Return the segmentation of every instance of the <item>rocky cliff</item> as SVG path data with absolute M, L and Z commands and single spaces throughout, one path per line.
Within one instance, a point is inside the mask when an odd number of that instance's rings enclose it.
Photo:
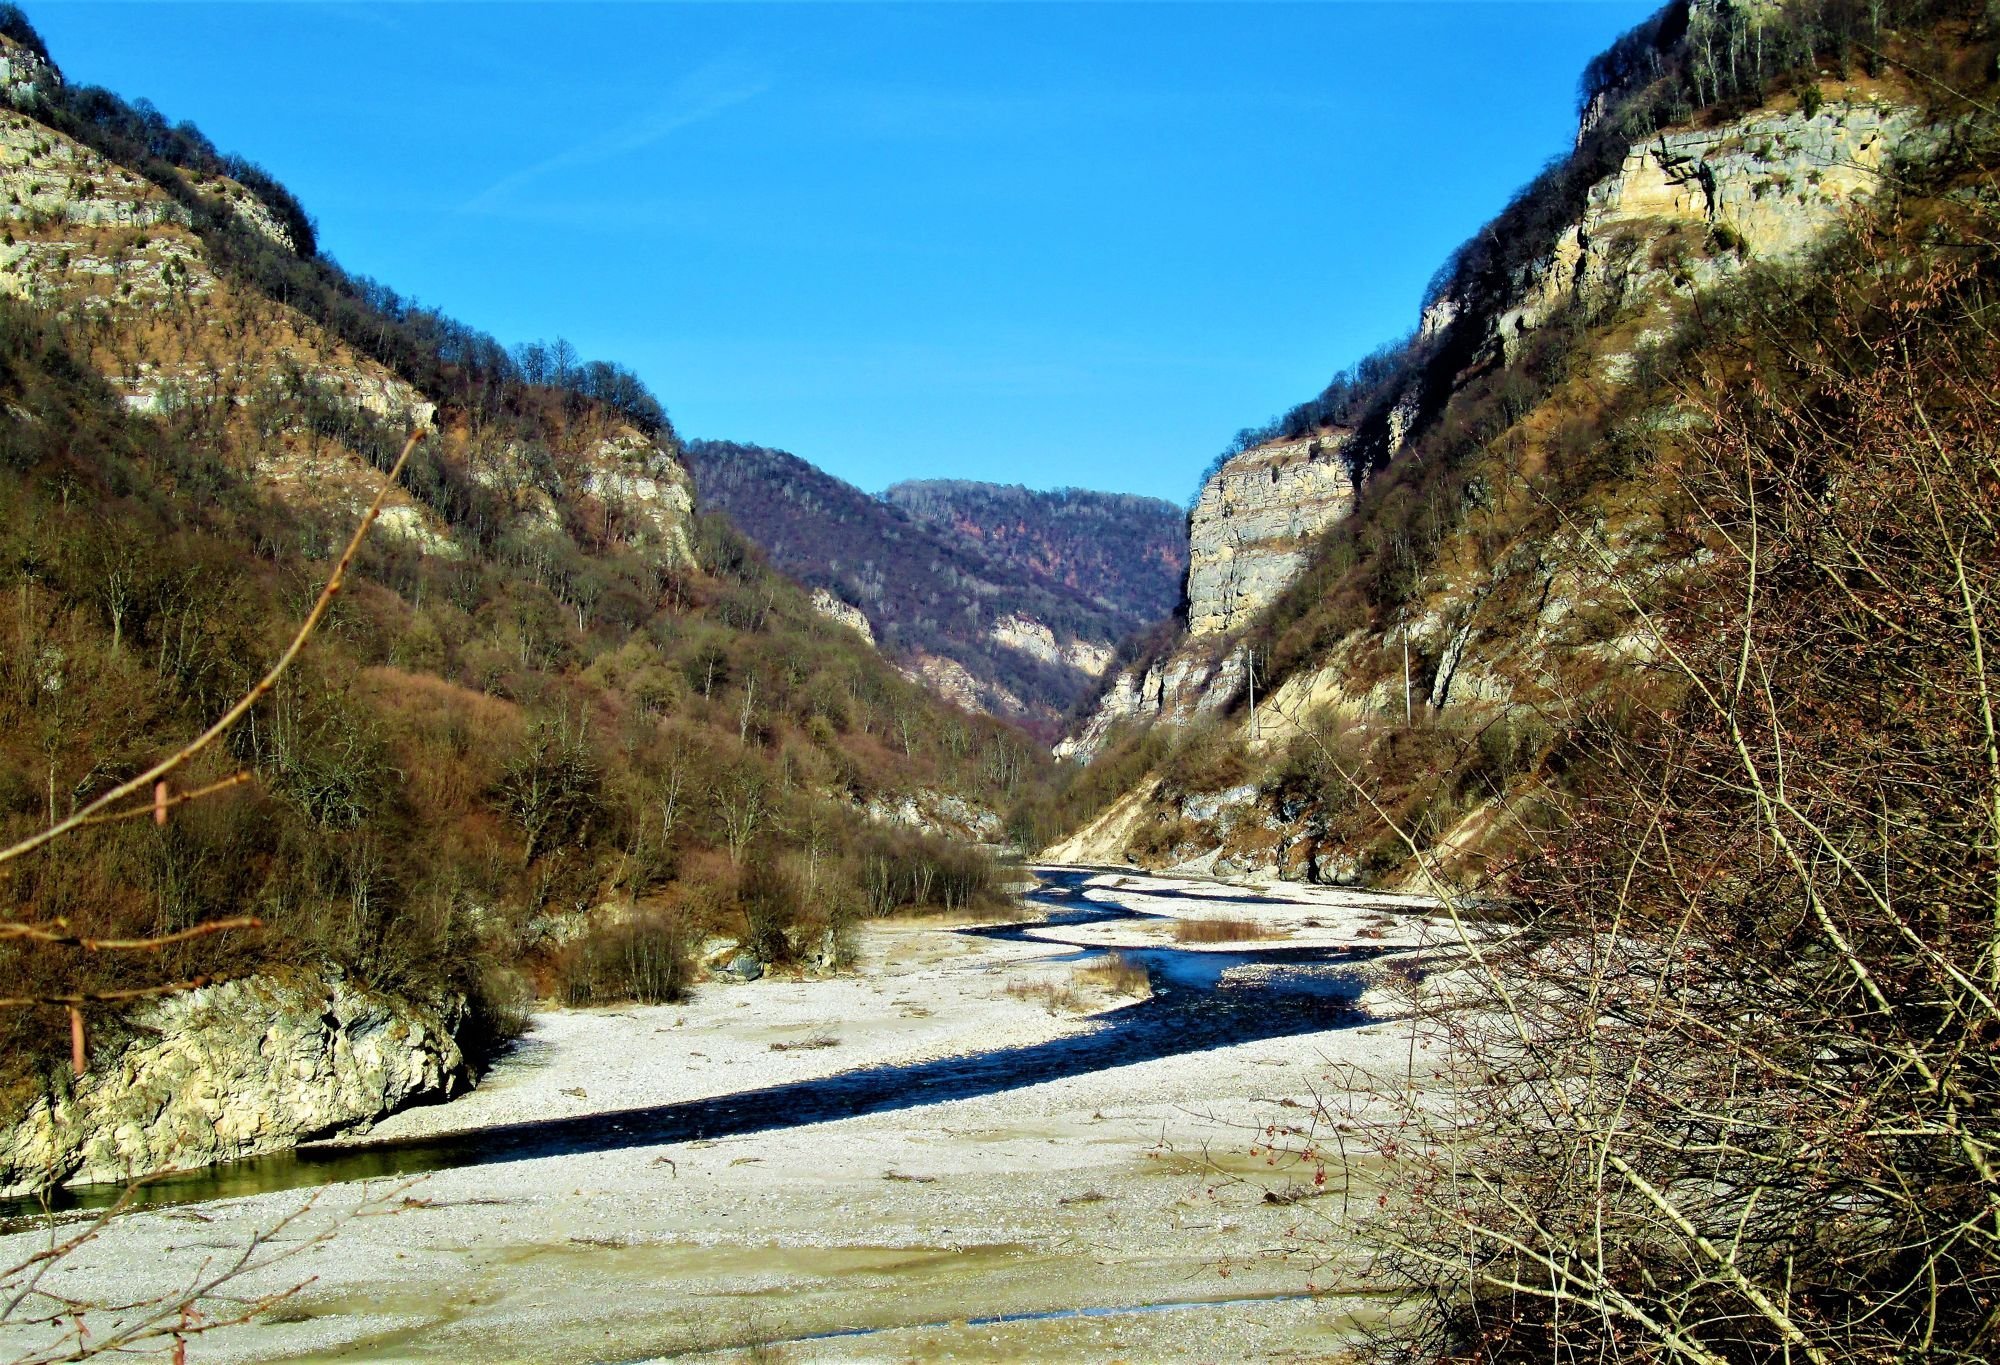
M 1192 638 L 1226 633 L 1247 623 L 1298 576 L 1312 536 L 1353 509 L 1354 479 L 1342 456 L 1352 432 L 1331 428 L 1304 438 L 1263 443 L 1230 458 L 1204 485 L 1191 511 L 1188 524 L 1187 631 Z
M 1623 401 L 1615 397 L 1691 313 L 1691 304 L 1753 269 L 1806 264 L 1831 234 L 1896 186 L 1899 166 L 1938 151 L 1950 136 L 1903 88 L 1825 83 L 1746 114 L 1663 130 L 1627 145 L 1614 170 L 1587 185 L 1571 218 L 1494 293 L 1446 290 L 1426 304 L 1415 339 L 1380 389 L 1351 399 L 1357 422 L 1268 439 L 1221 462 L 1191 513 L 1186 636 L 1167 652 L 1113 676 L 1085 720 L 1056 747 L 1058 756 L 1090 761 L 1118 734 L 1218 717 L 1239 757 L 1206 779 L 1192 760 L 1175 760 L 1176 777 L 1153 773 L 1050 850 L 1050 857 L 1238 870 L 1338 882 L 1379 875 L 1406 856 L 1397 847 L 1360 847 L 1327 816 L 1328 735 L 1372 733 L 1455 713 L 1514 728 L 1640 656 L 1619 583 L 1654 572 L 1666 538 L 1643 488 L 1596 505 L 1524 511 L 1522 483 L 1558 460 L 1615 469 L 1624 455 L 1594 455 L 1578 442 Z M 1315 539 L 1357 515 L 1373 478 L 1401 481 L 1405 508 L 1428 497 L 1463 500 L 1418 528 L 1358 532 L 1329 553 L 1364 561 L 1385 539 L 1406 536 L 1406 557 L 1429 565 L 1394 611 L 1360 612 L 1359 604 L 1402 570 L 1384 565 L 1337 606 L 1339 573 L 1320 571 L 1313 600 L 1286 595 L 1315 562 Z M 1461 491 L 1422 493 L 1421 465 L 1483 425 L 1479 474 Z M 1697 416 L 1671 403 L 1627 418 L 1621 448 L 1668 441 Z M 1474 801 L 1438 846 L 1468 852 L 1490 835 L 1491 812 Z M 1453 535 L 1423 547 L 1443 521 L 1480 523 L 1483 543 Z M 1258 704 L 1248 706 L 1253 660 Z
M 810 866 L 818 891 L 780 945 L 820 942 L 838 906 L 926 901 L 934 884 L 912 876 L 885 887 L 880 869 L 952 856 L 935 838 L 978 839 L 1046 759 L 1015 729 L 943 705 L 821 612 L 719 517 L 699 517 L 666 412 L 631 372 L 540 342 L 512 347 L 317 256 L 305 211 L 270 176 L 140 102 L 63 84 L 37 51 L 0 39 L 0 428 L 0 586 L 15 609 L 0 617 L 0 844 L 33 833 L 201 732 L 283 648 L 411 427 L 425 431 L 332 612 L 283 680 L 224 741 L 180 774 L 190 788 L 238 773 L 249 779 L 160 823 L 131 821 L 77 832 L 53 858 L 11 863 L 6 917 L 102 939 L 139 938 L 255 913 L 260 921 L 151 953 L 74 956 L 36 936 L 0 935 L 0 976 L 23 991 L 141 992 L 193 976 L 221 983 L 141 1009 L 90 1008 L 88 1071 L 72 1085 L 60 1014 L 0 1010 L 0 1185 L 106 1178 L 265 1152 L 452 1091 L 466 1076 L 458 1035 L 488 1043 L 509 1024 L 529 976 L 575 1000 L 612 1002 L 663 989 L 631 964 L 672 962 L 689 913 L 701 933 L 748 934 L 737 865 Z M 969 636 L 1032 674 L 1059 668 L 990 637 L 992 622 L 1018 608 L 981 599 Z M 25 29 L 9 6 L 0 35 Z
M 1574 299 L 1598 309 L 1621 300 L 1650 304 L 1659 322 L 1675 299 L 1712 286 L 1751 263 L 1797 260 L 1842 219 L 1870 201 L 1883 187 L 1893 158 L 1933 147 L 1942 135 L 1909 106 L 1878 98 L 1834 98 L 1815 108 L 1765 111 L 1710 128 L 1670 130 L 1630 147 L 1618 172 L 1592 185 L 1581 220 L 1565 228 L 1520 279 L 1517 298 L 1492 321 L 1493 341 L 1510 352 L 1525 336 Z M 1427 324 L 1467 311 L 1449 298 L 1435 305 Z
M 367 1124 L 413 1102 L 447 1098 L 469 1079 L 455 1036 L 463 1001 L 424 1003 L 367 989 L 335 970 L 286 969 L 171 996 L 132 1015 L 121 1028 L 126 1040 L 98 1051 L 86 1076 L 52 1089 L 0 1133 L 0 1196 L 18 1195 L 66 1183 L 118 1181 L 256 1155 Z

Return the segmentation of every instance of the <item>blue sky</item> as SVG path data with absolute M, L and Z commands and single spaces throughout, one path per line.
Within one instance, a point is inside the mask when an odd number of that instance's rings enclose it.
M 1576 78 L 1586 58 L 1654 7 L 1637 3 L 1006 4 L 97 4 L 27 3 L 67 76 L 153 102 L 278 175 L 319 219 L 322 244 L 345 264 L 510 341 L 565 335 L 585 354 L 630 365 L 657 391 L 682 433 L 779 445 L 869 489 L 928 475 L 1185 496 L 1205 463 L 1233 434 L 1314 393 L 1333 371 L 1412 326 L 1423 286 L 1448 253 L 1571 139 Z

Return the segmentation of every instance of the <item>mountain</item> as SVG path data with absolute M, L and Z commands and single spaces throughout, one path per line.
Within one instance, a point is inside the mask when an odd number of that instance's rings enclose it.
M 969 842 L 998 837 L 998 814 L 1045 770 L 1043 749 L 1010 727 L 956 710 L 906 679 L 695 499 L 665 408 L 629 372 L 556 343 L 508 347 L 333 263 L 316 250 L 309 217 L 276 180 L 146 106 L 64 80 L 19 10 L 0 6 L 0 586 L 0 847 L 85 807 L 216 721 L 282 651 L 411 432 L 423 436 L 317 636 L 244 721 L 174 777 L 175 791 L 227 786 L 163 819 L 91 825 L 9 865 L 9 919 L 47 932 L 0 936 L 0 971 L 14 996 L 89 996 L 87 1075 L 70 1078 L 67 1033 L 46 1009 L 0 1008 L 0 1191 L 251 1154 L 449 1093 L 515 1021 L 530 990 L 581 1002 L 670 998 L 707 958 L 831 965 L 854 918 L 911 903 L 962 905 L 984 894 L 992 866 Z M 133 1016 L 99 999 L 196 979 L 207 984 Z M 73 936 L 171 939 L 158 953 L 73 952 Z M 204 934 L 200 925 L 246 916 L 260 923 Z M 241 1031 L 247 1053 L 215 1041 L 218 1026 Z
M 1157 618 L 1146 613 L 1178 592 L 1177 550 L 1168 547 L 1165 528 L 1180 515 L 1156 500 L 1084 493 L 1037 494 L 982 485 L 951 485 L 952 493 L 926 493 L 930 485 L 906 485 L 904 494 L 876 498 L 786 452 L 723 441 L 692 441 L 686 452 L 702 503 L 725 513 L 786 573 L 823 592 L 829 613 L 859 613 L 885 656 L 956 704 L 1015 721 L 1052 739 L 1071 708 L 1091 693 L 1122 640 Z M 1086 543 L 1089 528 L 1107 531 L 1112 544 L 1101 552 Z M 946 519 L 945 510 L 962 505 L 969 511 Z
M 1713 418 L 1707 404 L 1751 381 L 1719 358 L 1787 328 L 1743 313 L 1830 283 L 1853 236 L 1902 215 L 1950 215 L 1966 194 L 1951 182 L 1983 148 L 1969 122 L 1984 106 L 1939 72 L 1977 61 L 1979 26 L 1940 4 L 1900 33 L 1901 55 L 1862 53 L 1873 20 L 1763 5 L 1671 5 L 1600 58 L 1586 75 L 1577 142 L 1442 267 L 1409 337 L 1386 345 L 1297 407 L 1242 435 L 1212 466 L 1190 515 L 1185 629 L 1112 674 L 1057 752 L 1104 766 L 1040 817 L 1055 854 L 1087 860 L 1247 868 L 1314 880 L 1430 883 L 1443 874 L 1475 883 L 1521 848 L 1518 803 L 1569 790 L 1543 766 L 1568 763 L 1563 738 L 1620 679 L 1644 629 L 1626 595 L 1630 581 L 1680 571 L 1676 460 Z M 1704 55 L 1720 33 L 1764 44 L 1732 66 Z M 1381 780 L 1373 803 L 1357 802 L 1349 781 Z M 1519 749 L 1493 760 L 1499 733 L 1519 734 Z M 1396 827 L 1398 814 L 1421 818 L 1414 845 Z M 1847 52 L 1845 71 L 1818 72 L 1829 52 Z
M 1179 604 L 1186 567 L 1186 512 L 1162 499 L 1068 488 L 1046 491 L 963 480 L 918 480 L 896 483 L 882 492 L 883 499 L 921 521 L 973 540 L 991 558 L 1066 585 L 1126 614 L 1129 632 L 1169 617 Z
M 2000 192 L 2000 18 L 1986 3 L 1796 4 L 1693 0 L 1669 5 L 1589 66 L 1576 144 L 1441 269 L 1411 336 L 1224 452 L 1192 514 L 1187 632 L 1117 674 L 1066 748 L 1080 758 L 1063 790 L 1025 814 L 1065 860 L 1417 890 L 1439 897 L 1451 923 L 1428 952 L 1379 956 L 1383 926 L 1357 933 L 1355 970 L 1378 971 L 1413 1069 L 1329 1071 L 1334 1097 L 1275 1118 L 1276 1152 L 1354 1182 L 1352 1134 L 1398 1169 L 1369 1191 L 1380 1214 L 1306 1239 L 1316 1257 L 1361 1241 L 1388 1278 L 1370 1287 L 1397 1306 L 1380 1358 L 1489 1364 L 1556 1360 L 1991 1360 L 2000 1259 L 1987 1229 L 2000 1202 L 2000 1050 L 1995 1050 L 2000 744 L 1988 643 L 2000 627 Z

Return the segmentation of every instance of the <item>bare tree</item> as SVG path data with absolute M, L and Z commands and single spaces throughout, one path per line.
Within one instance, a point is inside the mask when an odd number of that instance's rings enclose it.
M 47 1246 L 0 1270 L 0 1327 L 46 1328 L 53 1334 L 21 1361 L 79 1360 L 106 1354 L 170 1348 L 176 1361 L 184 1360 L 186 1340 L 218 1328 L 244 1322 L 298 1292 L 305 1282 L 270 1292 L 237 1292 L 247 1278 L 328 1239 L 339 1223 L 301 1237 L 295 1234 L 313 1201 L 259 1233 L 232 1255 L 200 1261 L 169 1291 L 120 1303 L 89 1302 L 66 1295 L 57 1287 L 63 1265 L 132 1207 L 131 1189 L 122 1201 L 72 1232 L 52 1230 Z M 42 831 L 0 850 L 0 867 L 47 849 L 85 827 L 136 819 L 166 823 L 179 808 L 252 779 L 243 771 L 194 789 L 176 792 L 170 784 L 174 774 L 215 745 L 280 684 L 332 607 L 357 553 L 422 434 L 410 435 L 298 630 L 272 667 L 207 729 L 152 765 L 60 819 L 54 815 Z M 254 916 L 212 918 L 174 932 L 132 937 L 95 937 L 76 934 L 65 921 L 33 922 L 0 910 L 0 940 L 27 940 L 83 954 L 156 954 L 166 947 L 224 932 L 262 927 Z M 198 988 L 210 978 L 200 976 L 109 990 L 74 990 L 0 997 L 0 1008 L 59 1007 L 69 1014 L 74 1068 L 83 1072 L 86 1061 L 83 1009 L 90 1006 L 121 1005 Z M 363 1201 L 362 1214 L 392 1208 L 400 1190 L 379 1200 Z
M 1642 644 L 1641 661 L 1573 716 L 1564 759 L 1572 778 L 1567 822 L 1506 873 L 1516 920 L 1506 932 L 1465 924 L 1461 970 L 1414 996 L 1442 1046 L 1424 1092 L 1388 1096 L 1396 1121 L 1372 1131 L 1399 1171 L 1369 1232 L 1385 1273 L 1416 1292 L 1414 1316 L 1381 1347 L 1387 1359 L 1698 1361 L 1987 1361 L 2000 1351 L 2000 791 L 2000 710 L 1990 654 L 2000 622 L 2000 412 L 1989 215 L 1946 253 L 1862 236 L 1811 295 L 1697 356 L 1681 401 L 1700 415 L 1658 471 L 1678 573 L 1636 578 L 1606 557 L 1601 581 Z

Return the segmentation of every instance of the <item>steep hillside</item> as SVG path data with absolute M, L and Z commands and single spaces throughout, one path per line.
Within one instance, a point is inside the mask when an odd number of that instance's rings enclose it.
M 1125 615 L 1127 634 L 1170 616 L 1178 605 L 1187 559 L 1184 510 L 1160 499 L 1070 488 L 1047 491 L 960 480 L 922 480 L 897 483 L 884 491 L 883 498 L 916 518 L 974 541 L 991 558 L 1082 592 Z
M 277 656 L 411 429 L 425 434 L 335 609 L 297 667 L 176 784 L 182 790 L 249 777 L 164 819 L 94 825 L 9 865 L 9 919 L 61 930 L 0 937 L 0 973 L 17 997 L 86 999 L 89 1069 L 67 1077 L 68 1027 L 57 1004 L 0 1009 L 0 1189 L 247 1155 L 449 1092 L 535 989 L 574 1002 L 671 997 L 709 962 L 830 964 L 853 917 L 983 895 L 991 865 L 961 841 L 994 836 L 999 810 L 1040 772 L 1040 750 L 1011 729 L 942 704 L 821 613 L 720 518 L 698 514 L 666 413 L 630 374 L 557 345 L 507 348 L 316 255 L 305 216 L 273 180 L 143 106 L 65 84 L 16 10 L 0 9 L 0 482 L 0 589 L 0 846 L 35 832 L 144 769 L 219 716 Z M 262 922 L 143 953 L 75 954 L 65 938 L 165 935 L 246 913 Z M 196 978 L 211 985 L 139 1017 L 95 998 Z M 283 1074 L 230 1053 L 236 1034 L 290 1058 Z
M 1013 720 L 1049 738 L 1110 665 L 1118 642 L 1147 621 L 1114 601 L 1104 600 L 1065 579 L 1092 576 L 1083 566 L 1059 575 L 1040 566 L 1024 544 L 1010 537 L 1002 547 L 931 522 L 854 487 L 785 452 L 727 442 L 694 441 L 686 452 L 704 504 L 726 513 L 784 571 L 834 598 L 829 611 L 858 610 L 882 651 L 906 672 L 960 706 Z M 1147 517 L 1142 534 L 1156 533 L 1158 510 L 1147 500 L 1135 500 Z
M 1840 269 L 1822 257 L 1883 214 L 1946 219 L 1966 193 L 1954 179 L 1985 144 L 1981 23 L 1948 4 L 1914 7 L 1871 57 L 1848 30 L 1777 6 L 1671 6 L 1600 59 L 1585 77 L 1578 143 L 1440 271 L 1415 333 L 1336 379 L 1322 395 L 1244 436 L 1214 467 L 1192 514 L 1187 633 L 1112 676 L 1089 718 L 1058 750 L 1123 773 L 1119 782 L 1090 781 L 1036 819 L 1073 859 L 1232 866 L 1336 882 L 1482 874 L 1521 843 L 1526 813 L 1562 793 L 1563 742 L 1584 706 L 1647 657 L 1627 594 L 1681 553 L 1664 468 L 1706 423 L 1705 396 L 1751 381 L 1719 362 L 1744 334 L 1781 328 L 1755 311 Z

